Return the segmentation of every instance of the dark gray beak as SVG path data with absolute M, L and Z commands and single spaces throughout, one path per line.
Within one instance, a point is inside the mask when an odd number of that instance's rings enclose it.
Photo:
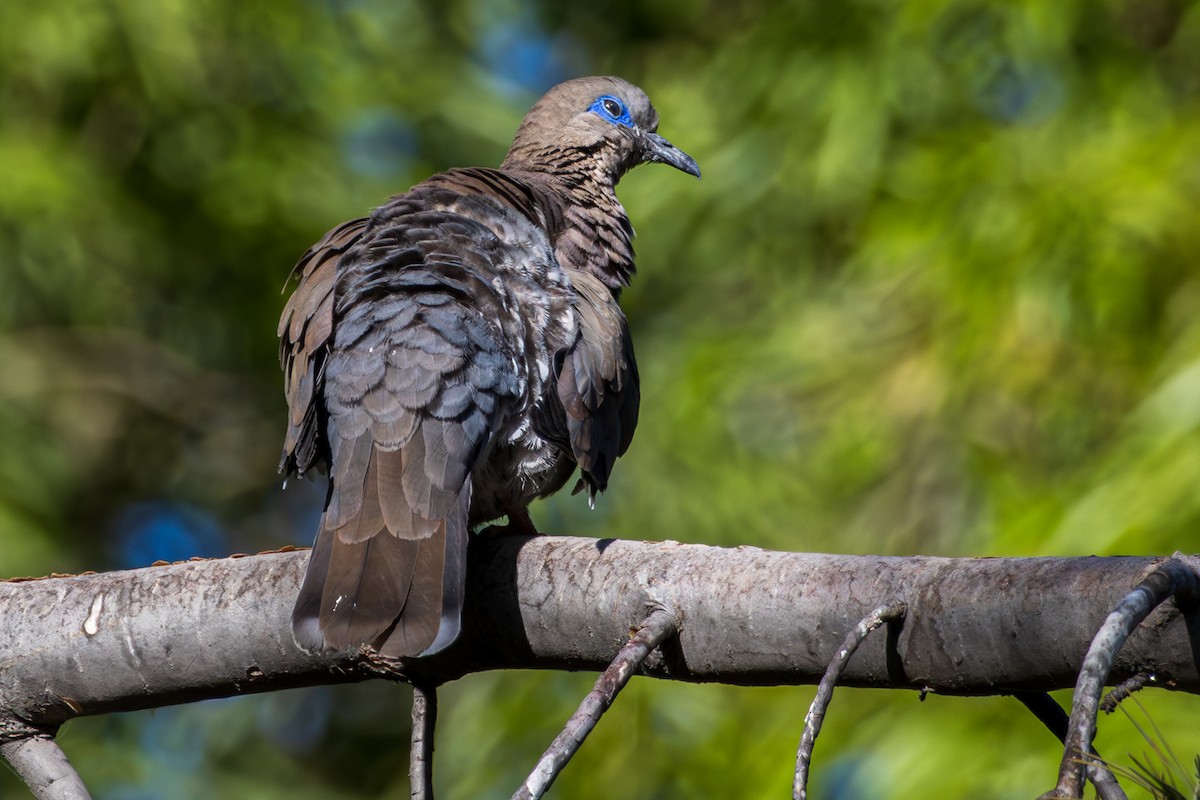
M 655 133 L 643 133 L 645 143 L 642 161 L 650 163 L 664 163 L 700 179 L 701 172 L 695 160 L 687 154 L 673 145 L 663 137 Z

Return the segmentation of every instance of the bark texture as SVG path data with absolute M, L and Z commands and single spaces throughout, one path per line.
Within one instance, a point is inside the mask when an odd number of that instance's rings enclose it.
M 816 683 L 849 629 L 878 605 L 905 602 L 909 614 L 896 632 L 867 639 L 843 672 L 841 685 L 918 689 L 953 694 L 991 694 L 1072 687 L 1089 643 L 1113 606 L 1163 559 L 1149 557 L 980 559 L 819 555 L 659 542 L 511 536 L 472 542 L 462 640 L 435 657 L 398 665 L 359 653 L 306 655 L 291 641 L 290 612 L 307 555 L 303 551 L 190 562 L 108 573 L 0 583 L 0 713 L 48 729 L 76 716 L 167 705 L 213 697 L 398 674 L 430 685 L 491 668 L 604 670 L 652 605 L 663 606 L 678 618 L 681 631 L 647 659 L 642 673 L 682 680 L 745 684 Z M 1149 671 L 1162 686 L 1200 693 L 1200 617 L 1167 602 L 1127 639 L 1108 677 L 1112 683 Z M 1200 560 L 1186 555 L 1183 561 L 1194 570 Z

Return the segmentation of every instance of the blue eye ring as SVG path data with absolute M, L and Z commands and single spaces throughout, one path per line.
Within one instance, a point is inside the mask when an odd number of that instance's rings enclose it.
M 633 127 L 633 121 L 629 112 L 624 103 L 619 99 L 611 95 L 606 94 L 598 97 L 591 105 L 588 110 L 597 114 L 609 122 L 627 127 Z

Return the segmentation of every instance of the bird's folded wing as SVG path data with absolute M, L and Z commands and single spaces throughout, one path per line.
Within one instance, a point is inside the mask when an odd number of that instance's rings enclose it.
M 374 643 L 386 655 L 408 656 L 429 653 L 452 641 L 458 630 L 472 488 L 470 475 L 485 449 L 505 405 L 517 395 L 518 383 L 500 331 L 485 314 L 496 301 L 485 268 L 492 256 L 468 227 L 449 219 L 434 231 L 412 226 L 366 240 L 340 267 L 333 310 L 336 333 L 323 365 L 325 425 L 332 465 L 330 496 L 293 619 L 297 640 L 311 648 Z
M 572 275 L 572 282 L 578 293 L 575 309 L 579 323 L 579 333 L 574 343 L 556 355 L 553 374 L 536 412 L 535 423 L 539 434 L 573 455 L 580 467 L 583 483 L 591 497 L 606 488 L 615 460 L 629 448 L 636 426 L 640 399 L 638 373 L 626 320 L 610 290 L 591 274 L 577 272 Z
M 333 338 L 334 296 L 338 261 L 358 240 L 369 221 L 364 218 L 347 222 L 330 231 L 302 256 L 290 276 L 298 279 L 297 287 L 284 308 L 278 328 L 280 343 L 280 362 L 284 372 L 285 393 L 289 408 L 288 422 L 280 465 L 280 472 L 302 474 L 319 463 L 328 461 L 328 445 L 322 434 L 324 370 Z

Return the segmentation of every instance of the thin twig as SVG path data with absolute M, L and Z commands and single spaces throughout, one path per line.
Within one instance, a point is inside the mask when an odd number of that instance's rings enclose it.
M 663 641 L 677 632 L 678 624 L 674 613 L 658 606 L 652 611 L 598 679 L 593 688 L 540 759 L 531 774 L 513 796 L 513 800 L 535 800 L 542 797 L 594 727 L 603 713 L 610 707 L 617 694 L 654 649 Z
M 1069 718 L 1066 712 L 1048 693 L 1032 691 L 1015 692 L 1013 696 L 1018 700 L 1041 721 L 1059 741 L 1065 743 L 1069 722 Z M 1090 748 L 1087 764 L 1087 777 L 1094 784 L 1099 800 L 1127 800 L 1127 796 L 1114 775 L 1095 749 Z
M 433 763 L 434 739 L 437 714 L 437 700 L 436 687 L 424 684 L 413 684 L 412 721 L 409 774 L 412 800 L 434 800 L 433 781 Z
M 1120 703 L 1142 689 L 1147 685 L 1155 682 L 1155 675 L 1151 673 L 1141 672 L 1130 677 L 1118 685 L 1106 695 L 1100 703 L 1100 707 L 1106 714 L 1110 714 L 1117 710 Z
M 1200 592 L 1200 577 L 1178 558 L 1172 557 L 1161 564 L 1119 602 L 1096 634 L 1084 659 L 1076 685 L 1066 740 L 1055 789 L 1043 796 L 1050 798 L 1082 798 L 1088 751 L 1095 732 L 1100 695 L 1115 657 L 1128 636 L 1149 614 L 1152 610 L 1172 595 L 1179 594 L 1190 603 Z
M 10 740 L 0 744 L 0 755 L 27 786 L 37 800 L 90 800 L 90 795 L 78 774 L 52 736 L 45 734 Z
M 908 608 L 903 602 L 877 607 L 856 625 L 847 635 L 843 643 L 827 667 L 804 721 L 804 729 L 797 755 L 793 792 L 794 800 L 807 800 L 807 782 L 812 752 L 835 687 L 850 658 L 869 634 L 887 622 L 903 620 Z

